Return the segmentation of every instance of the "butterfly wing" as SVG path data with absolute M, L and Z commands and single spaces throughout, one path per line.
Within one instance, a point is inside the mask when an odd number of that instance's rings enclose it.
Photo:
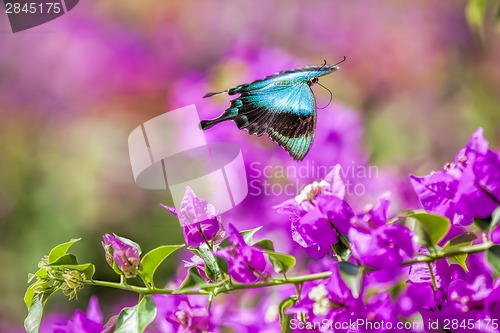
M 282 81 L 275 84 L 267 85 L 260 89 L 243 91 L 240 96 L 231 102 L 231 107 L 233 114 L 237 114 L 233 119 L 239 128 L 248 130 L 249 134 L 261 135 L 267 133 L 274 141 L 288 152 L 292 158 L 298 161 L 302 160 L 310 149 L 314 138 L 316 122 L 316 107 L 313 94 L 307 83 L 293 84 L 287 84 Z
M 229 95 L 239 94 L 258 89 L 266 88 L 270 82 L 287 80 L 287 82 L 296 84 L 299 83 L 303 83 L 315 77 L 317 78 L 328 74 L 339 69 L 339 67 L 335 65 L 327 65 L 325 66 L 308 66 L 301 68 L 290 70 L 285 70 L 252 82 L 251 83 L 243 84 L 227 90 Z M 209 96 L 217 93 L 210 93 Z
M 207 94 L 203 97 L 207 97 L 226 92 L 230 95 L 241 95 L 237 98 L 232 100 L 229 108 L 225 110 L 223 114 L 214 119 L 200 121 L 200 128 L 206 130 L 223 121 L 234 120 L 240 129 L 246 129 L 251 134 L 262 135 L 266 133 L 296 160 L 301 161 L 308 152 L 314 139 L 316 123 L 316 107 L 314 97 L 309 84 L 311 80 L 338 70 L 338 65 L 324 65 L 322 66 L 310 66 L 298 69 L 283 71 L 256 81 L 219 92 Z

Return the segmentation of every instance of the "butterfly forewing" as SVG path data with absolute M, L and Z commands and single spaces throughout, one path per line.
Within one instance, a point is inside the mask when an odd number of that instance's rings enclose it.
M 243 84 L 229 90 L 228 95 L 241 94 L 250 91 L 258 90 L 267 87 L 271 84 L 282 83 L 281 85 L 292 84 L 300 84 L 305 83 L 315 77 L 326 75 L 337 69 L 337 67 L 311 66 L 292 70 L 285 70 L 248 84 Z

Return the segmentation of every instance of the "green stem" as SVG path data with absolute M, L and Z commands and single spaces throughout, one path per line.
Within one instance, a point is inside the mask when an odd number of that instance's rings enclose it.
M 146 281 L 140 273 L 139 276 L 143 282 L 146 287 L 146 288 L 150 289 L 155 288 L 154 283 L 154 281 L 151 282 L 151 284 Z
M 210 313 L 210 310 L 212 302 L 214 298 L 214 294 L 210 293 L 208 299 L 207 308 L 207 312 Z
M 363 269 L 361 273 L 360 283 L 359 290 L 359 294 L 358 298 L 362 298 L 364 293 L 365 284 L 365 280 L 367 272 L 365 271 L 365 267 L 363 267 Z
M 173 290 L 142 287 L 121 283 L 96 280 L 83 280 L 84 284 L 120 289 L 138 293 L 143 295 L 154 294 L 174 294 L 197 295 L 211 295 L 212 298 L 220 294 L 236 290 L 241 290 L 261 288 L 284 285 L 294 284 L 296 287 L 304 282 L 325 279 L 330 277 L 332 272 L 328 271 L 319 273 L 303 275 L 294 277 L 287 277 L 283 279 L 275 279 L 268 281 L 259 282 L 252 284 L 241 284 L 233 283 L 215 287 L 213 291 L 199 290 L 191 290 L 180 292 Z M 430 264 L 436 261 L 447 257 L 451 257 L 463 254 L 471 254 L 486 251 L 495 244 L 488 242 L 475 245 L 467 246 L 451 251 L 441 252 L 431 255 L 421 256 L 404 261 L 400 267 L 421 263 L 425 263 Z M 375 270 L 365 267 L 365 274 Z M 431 269 L 434 287 L 436 283 Z
M 300 300 L 301 298 L 301 293 L 303 284 L 301 283 L 299 284 L 295 284 L 295 287 L 297 295 L 297 300 Z
M 127 284 L 123 284 L 114 282 L 103 281 L 97 280 L 84 280 L 83 283 L 85 284 L 104 287 L 112 288 L 130 291 L 145 295 L 152 294 L 177 294 L 176 290 L 161 289 L 153 288 L 140 287 Z M 196 295 L 208 295 L 209 293 L 208 291 L 200 290 L 193 290 L 189 291 L 185 291 L 179 294 Z
M 488 242 L 486 243 L 480 243 L 482 244 L 468 246 L 453 250 L 453 251 L 440 252 L 429 256 L 421 256 L 404 261 L 401 265 L 401 267 L 412 265 L 418 263 L 431 263 L 444 258 L 451 257 L 463 254 L 470 254 L 482 252 L 486 251 L 495 244 Z
M 347 237 L 341 233 L 337 227 L 336 227 L 332 221 L 328 220 L 328 221 L 335 231 L 339 236 L 339 239 L 342 244 L 348 249 L 351 250 L 351 245 Z
M 242 290 L 292 284 L 296 285 L 307 281 L 311 281 L 328 278 L 333 273 L 329 272 L 323 272 L 321 273 L 311 274 L 294 277 L 289 277 L 285 280 L 278 279 L 270 281 L 254 283 L 255 284 L 238 284 L 224 285 L 215 289 L 213 293 L 213 298 L 219 294 L 235 290 Z M 192 290 L 180 292 L 180 293 L 175 290 L 162 289 L 141 287 L 113 282 L 94 280 L 84 280 L 83 283 L 85 284 L 125 290 L 145 295 L 152 294 L 175 294 L 198 295 L 211 295 L 211 292 L 203 290 Z
M 433 290 L 435 291 L 439 290 L 438 289 L 435 276 L 432 268 L 432 264 L 431 262 L 427 262 L 427 264 L 430 274 L 432 280 Z
M 260 282 L 252 284 L 235 284 L 222 286 L 214 290 L 214 296 L 217 296 L 219 294 L 235 290 L 241 290 L 261 288 L 284 285 L 295 284 L 327 278 L 331 276 L 332 272 L 323 272 L 321 273 L 311 274 L 294 277 L 289 277 L 285 280 L 273 280 L 264 282 Z

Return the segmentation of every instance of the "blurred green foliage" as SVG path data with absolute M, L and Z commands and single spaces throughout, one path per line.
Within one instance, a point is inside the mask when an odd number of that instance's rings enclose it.
M 466 7 L 466 17 L 471 28 L 475 32 L 482 38 L 484 39 L 484 32 L 485 20 L 491 18 L 496 21 L 500 21 L 500 2 L 497 0 L 469 0 L 469 1 Z M 488 15 L 489 11 L 493 15 Z

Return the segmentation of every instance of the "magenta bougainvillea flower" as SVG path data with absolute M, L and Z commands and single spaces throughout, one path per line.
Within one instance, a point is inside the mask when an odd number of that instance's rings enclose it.
M 345 201 L 331 194 L 321 194 L 316 197 L 315 206 L 298 220 L 292 222 L 292 236 L 295 241 L 305 248 L 306 252 L 312 257 L 317 258 L 322 258 L 328 253 L 332 252 L 331 246 L 339 242 L 339 234 L 346 234 L 349 228 L 350 219 L 354 216 L 352 209 Z
M 200 306 L 192 306 L 187 298 L 181 300 L 177 308 L 170 312 L 167 312 L 166 317 L 167 321 L 171 323 L 175 332 L 184 333 L 197 333 L 208 332 L 209 328 L 209 313 L 206 307 Z
M 483 135 L 483 129 L 479 127 L 470 138 L 465 148 L 456 155 L 454 163 L 446 164 L 444 170 L 435 172 L 423 177 L 411 176 L 413 186 L 424 208 L 428 211 L 448 217 L 456 225 L 470 225 L 475 217 L 484 218 L 490 216 L 493 211 L 500 203 L 500 155 L 488 148 L 488 142 Z
M 352 251 L 354 256 L 359 259 L 362 264 L 372 268 L 387 268 L 396 267 L 400 265 L 404 259 L 412 258 L 414 252 L 411 232 L 407 227 L 396 225 L 385 225 L 375 229 L 367 230 L 362 230 L 355 228 L 351 228 L 349 232 L 349 239 L 352 245 Z
M 140 261 L 140 255 L 141 251 L 138 245 L 129 240 L 114 235 L 106 234 L 103 237 L 102 245 L 105 251 L 106 256 L 106 260 L 113 269 L 117 269 L 127 278 L 132 278 L 136 276 L 138 272 L 137 271 Z
M 184 237 L 187 245 L 196 248 L 202 244 L 214 239 L 216 240 L 222 238 L 224 233 L 221 222 L 220 216 L 216 211 L 214 206 L 207 201 L 201 198 L 196 196 L 192 189 L 188 185 L 182 201 L 179 210 L 162 204 L 161 206 L 169 211 L 176 216 L 179 220 L 183 229 Z
M 348 238 L 352 245 L 351 249 L 354 256 L 363 264 L 369 267 L 378 269 L 398 267 L 403 260 L 413 257 L 414 253 L 414 248 L 411 231 L 407 227 L 394 224 L 387 224 L 388 219 L 387 212 L 391 201 L 385 196 L 379 199 L 379 204 L 373 208 L 369 208 L 365 213 L 360 214 L 351 220 L 353 227 L 349 229 Z
M 258 281 L 266 273 L 266 262 L 264 254 L 262 250 L 255 246 L 251 246 L 246 243 L 242 236 L 232 224 L 229 224 L 229 235 L 228 239 L 232 246 L 225 247 L 220 249 L 215 252 L 215 255 L 224 259 L 228 262 L 229 275 L 236 281 L 242 283 L 250 283 Z
M 190 261 L 184 260 L 184 267 L 188 268 L 192 267 L 196 267 L 197 270 L 201 277 L 207 281 L 211 281 L 207 276 L 205 272 L 205 263 L 202 258 L 197 255 L 195 255 L 190 258 Z
M 101 333 L 103 329 L 103 317 L 102 313 L 100 309 L 98 300 L 96 296 L 92 296 L 89 301 L 86 313 L 78 309 L 77 309 L 73 315 L 66 323 L 62 324 L 53 324 L 53 333 L 75 333 L 79 332 L 92 333 Z
M 388 193 L 379 198 L 379 203 L 375 206 L 367 206 L 366 211 L 360 214 L 357 214 L 355 218 L 351 219 L 351 223 L 353 226 L 366 229 L 366 230 L 379 227 L 387 224 L 388 219 L 388 210 L 391 203 Z
M 292 236 L 295 241 L 304 248 L 309 255 L 314 258 L 322 258 L 327 254 L 332 252 L 332 245 L 339 243 L 339 234 L 347 234 L 350 224 L 350 220 L 354 215 L 352 209 L 344 199 L 346 188 L 344 183 L 340 175 L 341 171 L 340 165 L 336 165 L 321 182 L 315 182 L 306 186 L 300 194 L 294 200 L 288 200 L 277 206 L 278 212 L 290 215 L 292 232 Z

